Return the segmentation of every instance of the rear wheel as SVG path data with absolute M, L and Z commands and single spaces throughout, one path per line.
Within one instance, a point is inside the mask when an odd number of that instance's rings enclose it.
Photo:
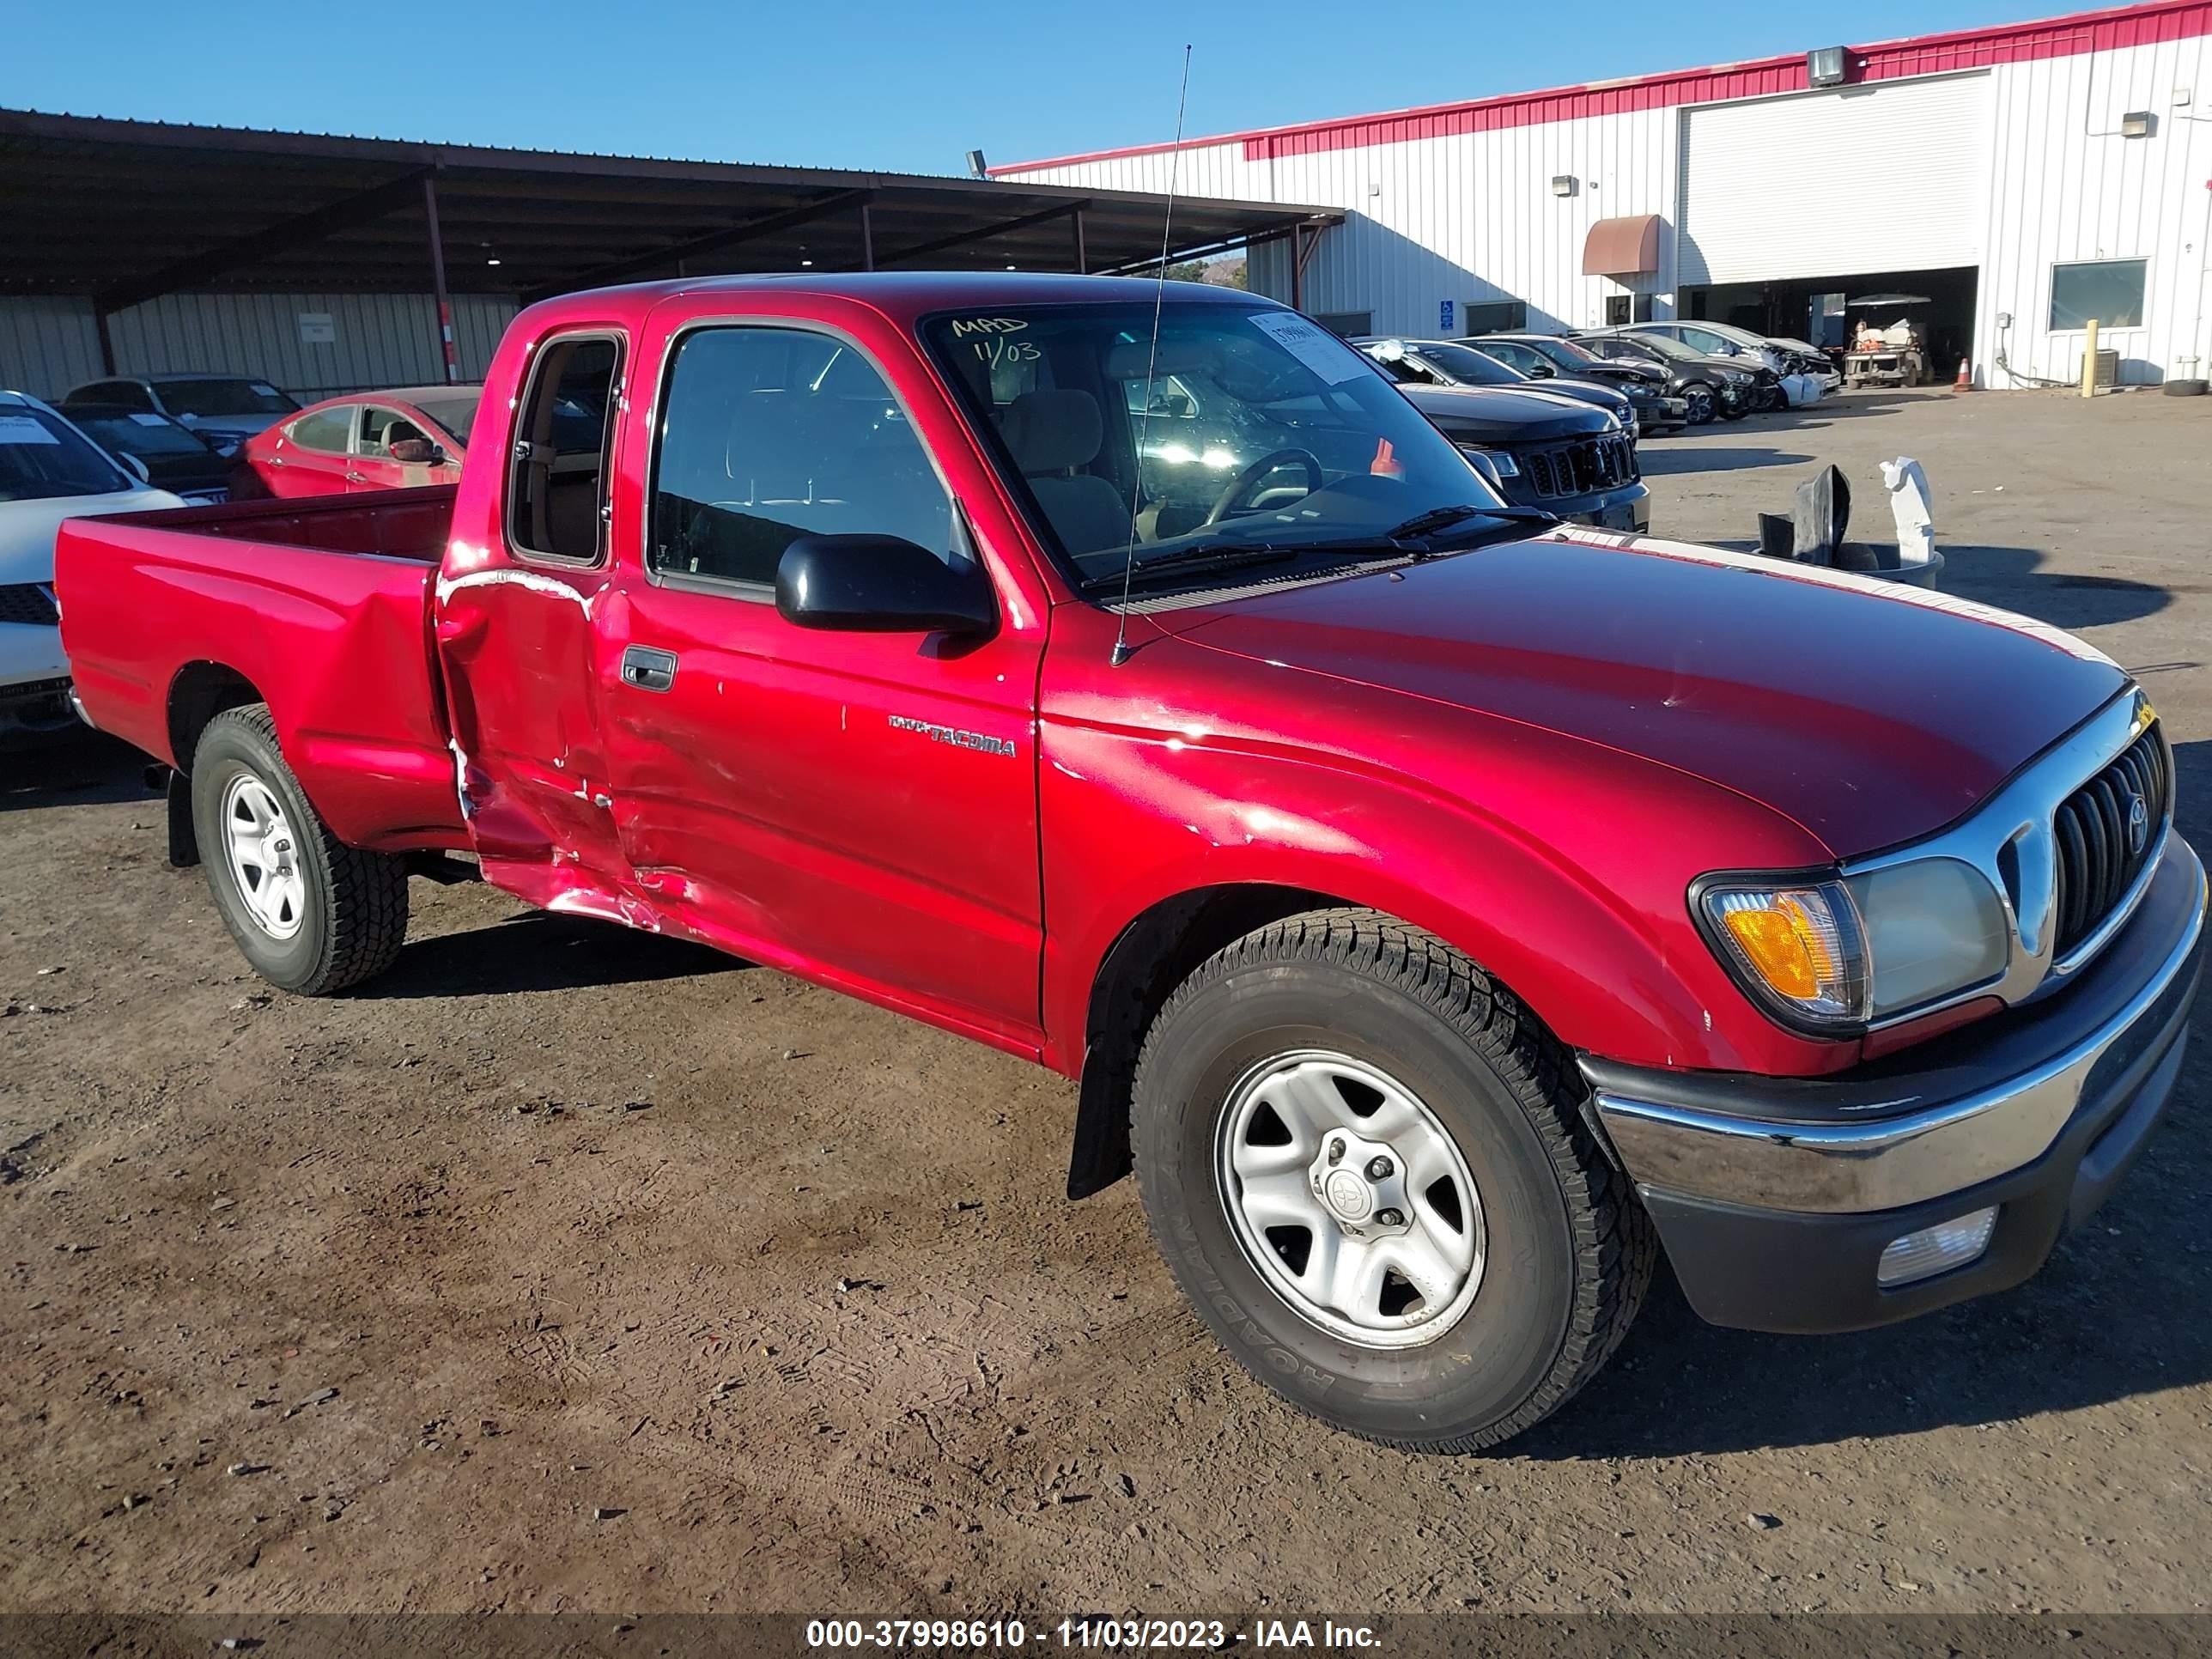
M 1648 1219 L 1582 1121 L 1579 1085 L 1565 1054 L 1509 994 L 1435 937 L 1369 910 L 1332 910 L 1296 917 L 1245 937 L 1209 960 L 1173 994 L 1148 1032 L 1133 1088 L 1133 1143 L 1147 1218 L 1180 1285 L 1239 1363 L 1289 1401 L 1339 1427 L 1413 1449 L 1465 1452 L 1498 1443 L 1547 1417 L 1598 1370 L 1627 1329 L 1648 1284 L 1656 1249 Z
M 1716 407 L 1715 395 L 1711 388 L 1702 383 L 1692 383 L 1684 387 L 1683 395 L 1686 406 L 1686 418 L 1687 425 L 1697 426 L 1708 423 L 1714 418 Z
M 336 838 L 316 814 L 282 755 L 266 705 L 252 704 L 219 714 L 204 730 L 193 757 L 191 781 L 195 835 L 216 903 L 232 937 L 258 975 L 282 988 L 308 995 L 327 994 L 365 980 L 389 966 L 404 944 L 408 908 L 407 873 L 399 858 L 353 848 Z

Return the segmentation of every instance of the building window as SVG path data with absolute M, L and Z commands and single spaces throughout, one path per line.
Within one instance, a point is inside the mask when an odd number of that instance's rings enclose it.
M 1365 311 L 1313 313 L 1313 321 L 1341 337 L 1354 338 L 1367 336 L 1373 332 L 1371 311 Z
M 2049 328 L 2054 331 L 2081 330 L 2094 318 L 2101 328 L 2140 326 L 2142 321 L 2147 261 L 2136 259 L 2053 264 Z
M 1517 300 L 1493 302 L 1467 302 L 1462 308 L 1465 331 L 1469 337 L 1481 334 L 1524 331 L 1527 326 L 1527 307 L 1525 302 Z

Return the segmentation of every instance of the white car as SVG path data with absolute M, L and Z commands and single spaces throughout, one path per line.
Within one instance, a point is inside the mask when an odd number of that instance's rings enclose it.
M 60 727 L 73 718 L 68 702 L 69 667 L 63 653 L 53 586 L 56 530 L 64 518 L 183 507 L 176 495 L 149 487 L 134 460 L 117 461 L 44 403 L 21 393 L 0 390 L 0 738 Z

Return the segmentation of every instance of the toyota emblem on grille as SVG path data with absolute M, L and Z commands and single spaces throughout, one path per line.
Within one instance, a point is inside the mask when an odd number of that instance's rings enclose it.
M 2126 830 L 2130 855 L 2141 854 L 2146 844 L 2148 832 L 2148 814 L 2146 804 L 2142 795 L 2130 793 Z

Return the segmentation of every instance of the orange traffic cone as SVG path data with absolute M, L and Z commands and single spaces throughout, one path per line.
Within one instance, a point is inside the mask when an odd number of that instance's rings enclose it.
M 1965 392 L 1972 390 L 1972 386 L 1969 360 L 1962 356 L 1954 388 L 1954 392 Z

